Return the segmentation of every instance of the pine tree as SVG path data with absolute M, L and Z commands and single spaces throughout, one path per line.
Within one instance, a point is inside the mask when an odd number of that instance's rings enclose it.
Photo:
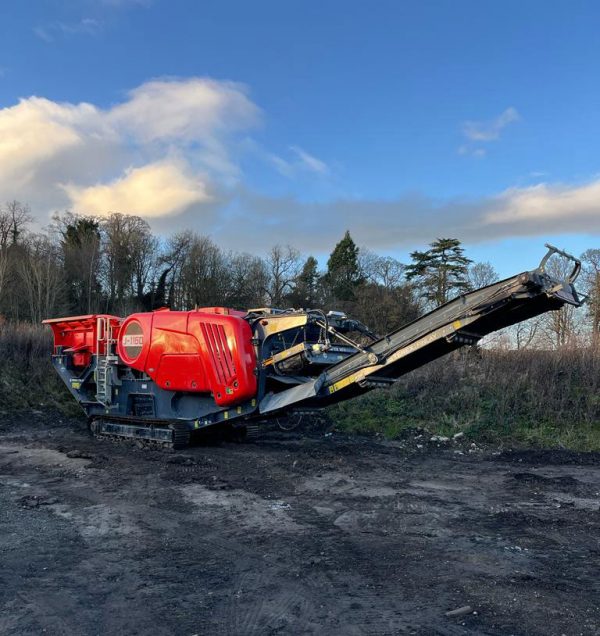
M 359 249 L 354 242 L 350 235 L 349 231 L 347 231 L 342 239 L 335 247 L 328 260 L 327 267 L 327 272 L 324 277 L 324 282 L 332 297 L 338 300 L 345 301 L 349 301 L 355 299 L 355 289 L 363 282 L 358 259 Z
M 406 279 L 415 282 L 421 295 L 436 306 L 443 304 L 456 295 L 468 290 L 469 286 L 468 277 L 468 266 L 472 261 L 464 256 L 464 251 L 458 239 L 448 238 L 440 238 L 430 244 L 430 249 L 424 252 L 414 251 L 410 255 L 413 262 L 406 267 Z
M 313 256 L 309 256 L 305 262 L 300 273 L 296 278 L 293 291 L 290 295 L 290 299 L 294 306 L 305 308 L 314 308 L 319 305 L 318 292 L 319 273 L 318 272 L 318 262 Z

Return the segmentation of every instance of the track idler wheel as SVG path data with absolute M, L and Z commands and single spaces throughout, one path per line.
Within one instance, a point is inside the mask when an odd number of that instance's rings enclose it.
M 294 413 L 285 417 L 278 418 L 276 421 L 279 428 L 283 431 L 288 432 L 292 431 L 296 429 L 304 423 L 304 414 L 300 413 Z
M 173 432 L 173 436 L 172 447 L 175 450 L 180 450 L 185 448 L 189 446 L 190 442 L 190 431 L 186 424 L 182 423 L 175 422 L 168 425 Z
M 260 427 L 254 424 L 244 424 L 246 425 L 232 427 L 223 431 L 223 440 L 229 442 L 238 443 L 242 443 L 256 439 L 259 435 Z

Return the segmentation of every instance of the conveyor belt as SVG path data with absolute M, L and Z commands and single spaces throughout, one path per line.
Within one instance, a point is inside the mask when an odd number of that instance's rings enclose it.
M 568 304 L 579 306 L 581 302 L 573 285 L 580 269 L 579 260 L 551 246 L 547 246 L 549 250 L 537 269 L 523 273 L 460 296 L 369 345 L 366 349 L 331 367 L 313 381 L 264 398 L 260 405 L 260 413 L 267 413 L 301 405 L 324 405 L 350 397 L 395 379 L 431 361 L 467 344 L 474 344 L 485 335 Z M 546 273 L 545 266 L 550 256 L 556 253 L 575 262 L 573 270 L 566 280 L 556 281 Z

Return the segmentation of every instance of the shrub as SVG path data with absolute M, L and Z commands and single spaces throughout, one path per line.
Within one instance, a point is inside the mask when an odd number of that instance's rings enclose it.
M 439 434 L 448 434 L 464 431 L 471 437 L 496 443 L 503 440 L 513 443 L 527 443 L 595 450 L 600 450 L 600 356 L 590 347 L 548 351 L 532 350 L 510 351 L 466 349 L 425 366 L 405 376 L 390 391 L 375 391 L 355 400 L 332 407 L 328 413 L 338 428 L 358 432 L 378 432 L 394 438 L 405 427 L 421 426 Z
M 0 328 L 0 412 L 16 411 L 33 408 L 48 407 L 58 408 L 70 415 L 81 413 L 51 364 L 52 338 L 50 330 L 46 327 L 29 323 L 1 323 Z

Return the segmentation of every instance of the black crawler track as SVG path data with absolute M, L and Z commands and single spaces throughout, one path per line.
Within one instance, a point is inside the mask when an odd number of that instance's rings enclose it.
M 88 426 L 90 432 L 95 438 L 119 442 L 134 442 L 139 446 L 151 449 L 176 450 L 181 450 L 190 446 L 192 437 L 191 430 L 185 422 L 159 421 L 145 422 L 137 418 L 117 417 L 106 417 L 102 416 L 89 419 Z M 201 429 L 197 431 L 198 439 L 207 439 L 211 441 L 224 441 L 241 443 L 259 438 L 263 427 L 257 424 L 246 424 L 238 427 L 211 427 L 207 429 Z
M 171 450 L 178 450 L 188 447 L 190 443 L 190 431 L 186 423 L 180 422 L 159 421 L 145 422 L 136 419 L 113 417 L 96 417 L 89 420 L 89 430 L 96 438 L 117 441 L 135 442 L 149 448 Z

